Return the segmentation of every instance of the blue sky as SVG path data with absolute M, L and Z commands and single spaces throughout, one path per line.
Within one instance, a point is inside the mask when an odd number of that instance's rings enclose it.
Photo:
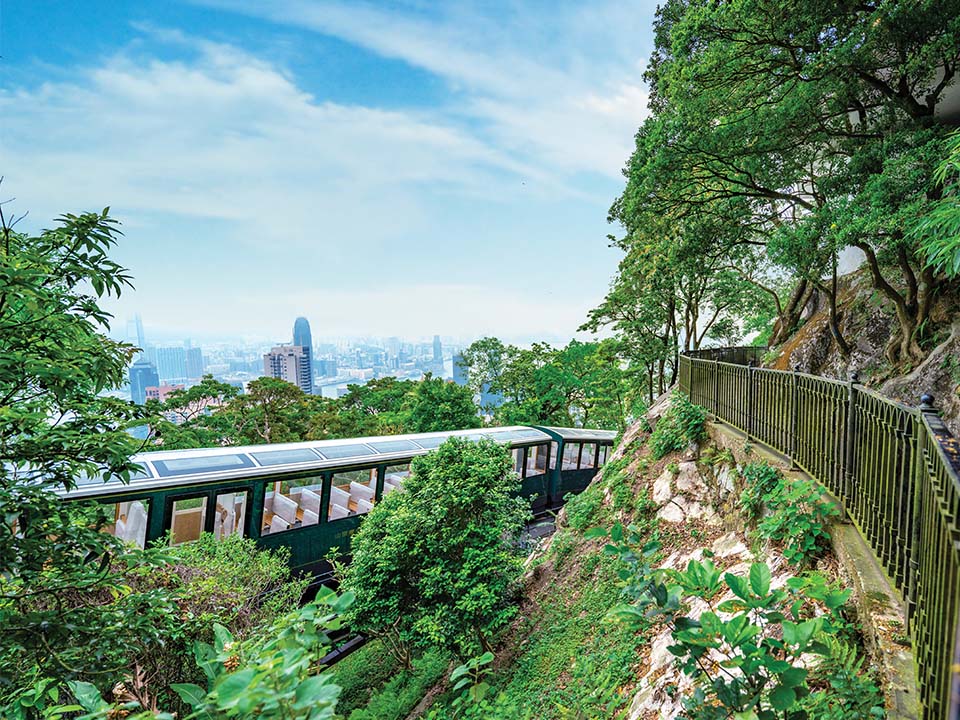
M 149 334 L 166 337 L 284 339 L 296 315 L 307 315 L 317 336 L 382 334 L 566 339 L 602 298 L 619 256 L 606 243 L 606 210 L 623 186 L 621 170 L 647 106 L 642 67 L 650 51 L 654 3 L 590 2 L 368 3 L 301 0 L 109 1 L 7 0 L 2 3 L 0 79 L 0 171 L 5 177 L 2 193 L 33 228 L 49 225 L 58 213 L 111 206 L 126 234 L 116 254 L 135 274 L 137 289 L 110 306 L 120 322 L 140 311 Z

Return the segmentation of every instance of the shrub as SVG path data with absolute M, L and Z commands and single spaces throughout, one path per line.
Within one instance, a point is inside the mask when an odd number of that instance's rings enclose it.
M 835 504 L 824 499 L 822 489 L 813 480 L 788 480 L 781 478 L 772 491 L 765 496 L 765 504 L 772 510 L 771 514 L 763 519 L 758 526 L 757 532 L 760 536 L 781 544 L 783 554 L 790 563 L 802 567 L 808 565 L 825 551 L 829 544 L 828 522 L 840 514 Z
M 530 507 L 526 501 L 512 496 L 519 484 L 507 449 L 487 438 L 475 443 L 461 438 L 450 438 L 433 452 L 413 460 L 411 476 L 400 491 L 389 494 L 369 513 L 352 539 L 352 562 L 344 569 L 343 585 L 358 596 L 349 616 L 351 627 L 387 640 L 405 666 L 409 664 L 411 648 L 434 646 L 470 655 L 478 645 L 487 647 L 492 635 L 504 627 L 518 610 L 511 600 L 523 567 L 517 543 Z
M 707 414 L 706 408 L 693 404 L 679 391 L 673 391 L 670 407 L 658 421 L 650 438 L 651 449 L 655 459 L 659 459 L 671 452 L 684 450 L 690 443 L 703 439 L 706 433 L 705 425 Z
M 710 559 L 689 562 L 685 570 L 653 570 L 650 562 L 657 548 L 649 543 L 638 549 L 630 535 L 626 542 L 619 541 L 610 548 L 633 568 L 626 575 L 625 595 L 630 602 L 613 609 L 610 615 L 631 627 L 644 628 L 653 618 L 668 623 L 675 644 L 669 648 L 686 674 L 695 680 L 695 691 L 683 702 L 689 717 L 699 720 L 724 720 L 731 717 L 756 718 L 800 717 L 805 702 L 830 709 L 852 707 L 856 700 L 851 691 L 863 681 L 854 671 L 837 679 L 845 698 L 812 698 L 810 674 L 804 655 L 830 656 L 846 626 L 840 611 L 851 592 L 829 584 L 819 575 L 789 579 L 785 588 L 771 588 L 771 571 L 765 563 L 753 563 L 746 578 L 721 571 Z M 710 606 L 695 619 L 684 614 L 694 598 Z M 733 599 L 715 602 L 729 591 Z M 874 704 L 872 696 L 866 695 L 866 704 Z M 842 717 L 870 717 L 861 715 L 847 715 Z
M 754 522 L 760 519 L 767 497 L 777 486 L 782 479 L 782 473 L 776 468 L 766 463 L 756 462 L 747 464 L 739 468 L 739 473 L 744 482 L 744 486 L 738 502 L 739 506 L 747 515 L 750 520 Z

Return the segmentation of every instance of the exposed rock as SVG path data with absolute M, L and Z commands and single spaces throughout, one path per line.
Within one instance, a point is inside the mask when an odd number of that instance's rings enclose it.
M 735 532 L 730 532 L 713 541 L 712 550 L 717 558 L 726 558 L 735 555 L 746 555 L 749 551 L 748 547 L 743 543 L 739 534 Z
M 692 497 L 705 497 L 707 492 L 707 486 L 695 462 L 687 461 L 679 464 L 679 471 L 674 481 L 677 491 L 690 495 Z
M 654 481 L 652 496 L 652 500 L 658 505 L 662 505 L 668 501 L 673 495 L 672 482 L 673 484 L 673 474 L 669 469 L 665 469 L 661 475 Z

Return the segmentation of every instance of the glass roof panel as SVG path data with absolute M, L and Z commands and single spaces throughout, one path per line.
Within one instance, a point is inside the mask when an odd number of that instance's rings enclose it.
M 374 455 L 375 451 L 366 445 L 360 444 L 353 444 L 351 445 L 342 445 L 318 448 L 317 450 L 325 459 L 336 459 L 365 456 Z
M 437 436 L 439 437 L 419 438 L 416 440 L 416 444 L 426 449 L 434 449 L 438 447 L 450 437 L 448 436 Z
M 253 467 L 253 462 L 247 455 L 237 454 L 229 455 L 204 455 L 192 457 L 186 457 L 151 461 L 160 477 L 167 477 L 190 474 L 231 470 Z
M 300 448 L 284 450 L 264 451 L 251 453 L 260 465 L 269 466 L 292 463 L 313 462 L 320 460 L 319 455 L 309 448 Z
M 408 440 L 396 440 L 394 441 L 383 441 L 371 442 L 369 445 L 379 452 L 383 453 L 387 453 L 419 450 L 421 448 L 415 443 Z

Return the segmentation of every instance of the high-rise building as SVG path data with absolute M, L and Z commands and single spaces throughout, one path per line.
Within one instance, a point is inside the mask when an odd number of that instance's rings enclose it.
M 188 347 L 186 350 L 186 376 L 190 379 L 198 379 L 202 377 L 205 369 L 203 356 L 201 348 L 197 347 Z
M 176 380 L 183 380 L 189 377 L 187 372 L 186 353 L 186 349 L 181 346 L 176 346 L 172 347 L 160 347 L 156 348 L 156 357 L 157 369 L 161 379 L 165 381 Z
M 263 356 L 264 364 L 264 375 L 279 378 L 298 386 L 302 391 L 311 395 L 313 386 L 308 348 L 295 345 L 282 345 L 273 347 L 270 352 Z
M 305 352 L 306 376 L 309 380 L 308 387 L 301 386 L 305 393 L 309 394 L 313 393 L 312 338 L 309 322 L 305 317 L 298 317 L 295 321 L 293 329 L 293 346 L 298 346 L 303 348 Z
M 142 405 L 146 399 L 146 387 L 154 387 L 159 385 L 159 375 L 156 367 L 142 356 L 131 367 L 129 372 L 131 399 L 136 403 Z
M 443 359 L 442 348 L 441 340 L 439 335 L 435 335 L 433 339 L 433 359 L 434 363 L 442 363 Z

